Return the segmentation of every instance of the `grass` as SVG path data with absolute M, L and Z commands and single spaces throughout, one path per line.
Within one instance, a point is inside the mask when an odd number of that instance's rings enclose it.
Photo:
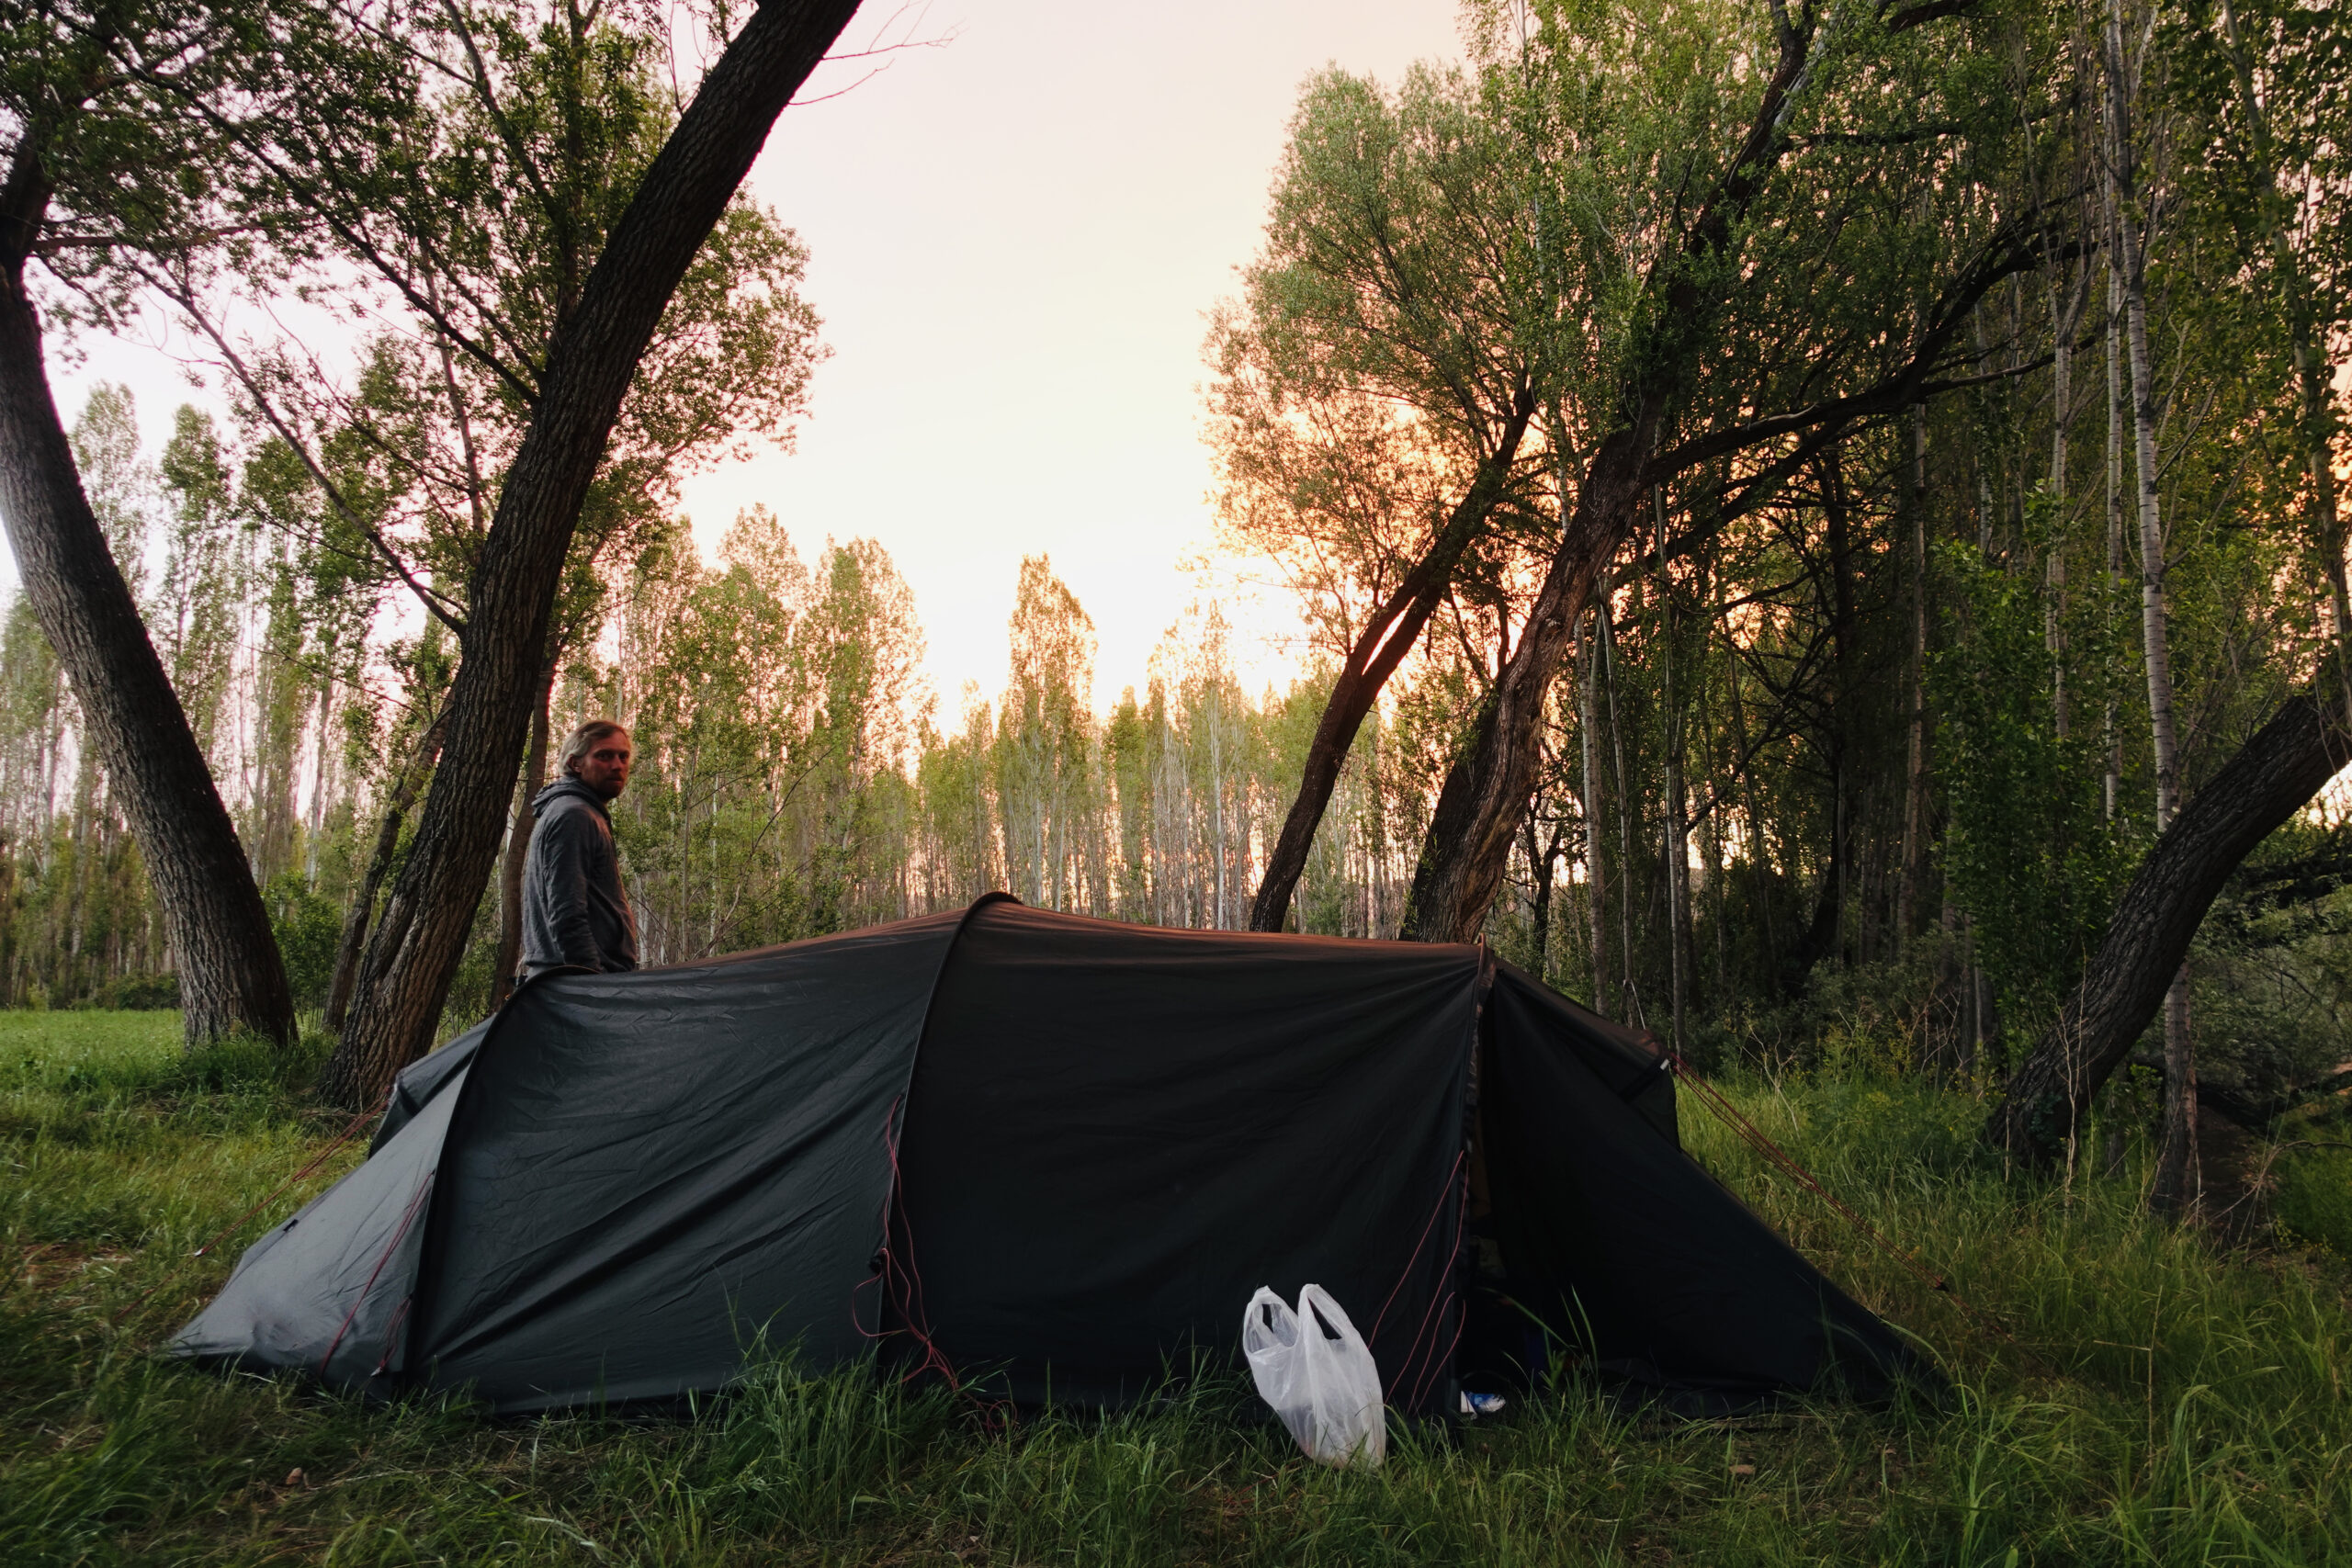
M 1956 1380 L 1949 1405 L 1867 1411 L 1825 1404 L 1739 1421 L 1686 1422 L 1621 1409 L 1595 1390 L 1571 1386 L 1454 1436 L 1406 1434 L 1379 1473 L 1329 1472 L 1301 1461 L 1240 1382 L 1209 1382 L 1145 1413 L 984 1419 L 951 1398 L 854 1371 L 818 1378 L 770 1364 L 690 1419 L 633 1425 L 586 1416 L 491 1424 L 456 1402 L 421 1399 L 375 1409 L 296 1383 L 220 1376 L 154 1360 L 148 1353 L 216 1286 L 258 1219 L 209 1258 L 188 1252 L 311 1158 L 342 1123 L 307 1108 L 267 1054 L 230 1048 L 182 1059 L 170 1014 L 0 1014 L 0 1563 L 1894 1563 L 1897 1564 L 2352 1562 L 2352 1269 L 2323 1246 L 2227 1249 L 2140 1217 L 2138 1152 L 2122 1177 L 2043 1184 L 2011 1179 L 1972 1145 L 1975 1101 L 1908 1085 L 1747 1084 L 1742 1108 L 1883 1231 L 1915 1247 L 2018 1338 L 1973 1324 L 1711 1125 L 1686 1126 L 1700 1156 L 1851 1291 L 1921 1338 Z M 2301 1149 L 2280 1158 L 2280 1203 L 2304 1180 L 2343 1195 L 2335 1150 Z M 356 1157 L 347 1149 L 275 1213 Z

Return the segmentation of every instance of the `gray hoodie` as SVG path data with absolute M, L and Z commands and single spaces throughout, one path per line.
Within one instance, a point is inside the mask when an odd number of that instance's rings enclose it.
M 579 779 L 566 776 L 547 786 L 532 801 L 537 820 L 527 851 L 523 886 L 522 961 L 526 975 L 564 964 L 607 972 L 634 970 L 639 964 L 634 918 L 618 875 L 616 852 L 605 799 Z

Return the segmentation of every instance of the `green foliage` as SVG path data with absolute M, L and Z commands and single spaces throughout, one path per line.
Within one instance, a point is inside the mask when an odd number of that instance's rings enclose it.
M 621 609 L 618 659 L 605 672 L 573 667 L 570 690 L 558 694 L 559 729 L 593 710 L 612 713 L 630 726 L 639 759 L 630 787 L 613 810 L 649 962 L 672 962 L 829 931 L 910 913 L 904 879 L 911 791 L 906 779 L 924 710 L 917 677 L 922 645 L 908 590 L 886 554 L 867 540 L 827 545 L 812 565 L 803 562 L 772 513 L 755 507 L 728 532 L 718 568 L 702 567 L 683 536 L 666 536 L 640 556 Z
M 129 976 L 109 981 L 96 994 L 95 1002 L 99 1009 L 140 1011 L 175 1010 L 179 1008 L 178 979 L 175 974 L 151 976 Z
M 1930 664 L 1929 683 L 1942 721 L 1943 772 L 1951 815 L 1942 867 L 1959 904 L 1971 914 L 1981 961 L 2000 987 L 2004 1008 L 2029 1021 L 2049 1014 L 2092 954 L 2132 862 L 2133 845 L 2104 818 L 2100 736 L 2057 733 L 2053 671 L 2039 585 L 1963 546 L 1953 546 L 1943 556 L 1944 573 L 1963 607 L 1958 636 Z
M 1102 864 L 1095 807 L 1103 797 L 1091 709 L 1097 638 L 1092 620 L 1043 555 L 1023 558 L 1009 627 L 1010 680 L 1001 704 L 991 768 L 1001 811 L 1007 883 L 1015 896 L 1036 907 L 1061 908 L 1090 904 L 1087 870 Z
M 2267 1115 L 2279 1095 L 2319 1081 L 2352 1056 L 2352 890 L 2342 885 L 2349 828 L 2302 818 L 2285 826 L 2246 860 L 2208 915 L 2191 955 L 2201 1088 L 2234 1094 L 2244 1105 Z
M 323 1006 L 340 941 L 344 915 L 337 903 L 319 894 L 306 879 L 288 872 L 266 884 L 263 893 L 297 1007 L 308 1009 Z
M 2137 1212 L 2138 1145 L 2123 1179 L 2080 1177 L 2066 1190 L 2013 1184 L 1973 1142 L 1974 1100 L 1905 1083 L 1784 1079 L 1728 1085 L 1743 1111 L 1881 1231 L 1897 1237 L 2019 1337 L 2013 1345 L 1962 1315 L 1715 1123 L 1685 1108 L 1684 1140 L 1713 1170 L 1859 1298 L 1917 1335 L 1956 1379 L 1951 1403 L 1871 1411 L 1825 1403 L 1727 1423 L 1673 1421 L 1575 1382 L 1453 1434 L 1402 1431 L 1381 1472 L 1328 1472 L 1303 1460 L 1238 1378 L 1209 1375 L 1128 1413 L 976 1411 L 937 1388 L 910 1388 L 862 1365 L 813 1377 L 783 1356 L 755 1359 L 734 1392 L 678 1418 L 628 1423 L 580 1415 L 491 1424 L 455 1400 L 368 1404 L 277 1381 L 199 1371 L 146 1355 L 212 1292 L 265 1217 L 200 1260 L 187 1254 L 314 1156 L 340 1126 L 289 1098 L 263 1052 L 184 1063 L 168 1017 L 0 1014 L 0 1149 L 18 1179 L 0 1190 L 0 1237 L 13 1261 L 0 1292 L 0 1559 L 35 1568 L 129 1562 L 763 1562 L 1403 1563 L 1422 1562 L 2048 1564 L 2335 1562 L 2352 1552 L 2352 1397 L 2343 1383 L 2352 1280 L 2341 1262 L 2220 1250 Z M 347 1151 L 279 1202 L 288 1210 L 356 1156 Z
M 2273 1201 L 2280 1231 L 2290 1238 L 2327 1250 L 2339 1258 L 2352 1261 L 2352 1148 L 2346 1145 L 2352 1141 L 2339 1138 L 2328 1141 L 2335 1145 L 2290 1152 L 2281 1158 L 2274 1173 L 2277 1187 Z M 2340 1133 L 2349 1130 L 2341 1117 L 2329 1131 Z

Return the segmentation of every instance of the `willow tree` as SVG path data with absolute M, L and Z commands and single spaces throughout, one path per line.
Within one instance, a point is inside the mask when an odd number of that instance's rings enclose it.
M 1523 46 L 1490 33 L 1487 68 L 1507 93 L 1533 100 L 1528 119 L 1556 125 L 1545 164 L 1565 185 L 1558 209 L 1588 212 L 1589 265 L 1604 271 L 1616 312 L 1592 324 L 1608 335 L 1584 400 L 1592 423 L 1569 446 L 1573 478 L 1541 584 L 1517 606 L 1519 638 L 1440 795 L 1416 874 L 1409 931 L 1434 941 L 1475 938 L 1498 886 L 1542 758 L 1539 736 L 1549 692 L 1602 572 L 1639 527 L 1653 491 L 1713 464 L 1708 527 L 1750 510 L 1857 427 L 1883 422 L 1986 368 L 1973 355 L 1964 327 L 1978 301 L 2001 280 L 2038 265 L 2053 248 L 2046 216 L 2031 201 L 1984 202 L 1975 170 L 2010 159 L 2019 107 L 1985 99 L 1987 74 L 1971 58 L 1972 28 L 1968 6 L 1937 4 L 1877 11 L 1679 4 L 1634 7 L 1540 6 Z M 1566 199 L 1587 189 L 1616 195 L 1605 219 Z
M 1263 252 L 1246 275 L 1243 300 L 1218 312 L 1213 333 L 1215 436 L 1224 470 L 1226 523 L 1243 542 L 1287 564 L 1338 663 L 1292 807 L 1269 853 L 1250 918 L 1254 930 L 1280 930 L 1345 760 L 1366 716 L 1519 482 L 1521 448 L 1557 375 L 1555 302 L 1532 282 L 1541 262 L 1523 220 L 1512 140 L 1484 109 L 1476 85 L 1456 74 L 1418 67 L 1396 92 L 1335 71 L 1308 84 L 1277 179 Z

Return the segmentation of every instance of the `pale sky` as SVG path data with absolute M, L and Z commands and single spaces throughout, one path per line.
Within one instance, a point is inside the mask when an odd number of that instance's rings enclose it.
M 1256 250 L 1272 175 L 1301 82 L 1329 62 L 1393 82 L 1415 60 L 1459 53 L 1453 0 L 1198 0 L 1180 7 L 1052 0 L 934 0 L 926 12 L 906 11 L 887 36 L 947 40 L 890 53 L 880 74 L 859 80 L 876 62 L 831 62 L 810 85 L 776 127 L 749 186 L 799 232 L 811 253 L 804 293 L 822 315 L 832 358 L 819 370 L 794 454 L 764 454 L 692 480 L 685 503 L 707 547 L 741 506 L 764 502 L 807 554 L 829 536 L 877 538 L 909 581 L 928 637 L 931 674 L 948 717 L 967 680 L 992 697 L 1004 679 L 1006 626 L 1021 558 L 1044 551 L 1091 615 L 1101 637 L 1097 703 L 1142 680 L 1150 649 L 1204 584 L 1182 566 L 1211 545 L 1210 461 L 1200 438 L 1204 318 Z M 150 446 L 161 444 L 171 407 L 192 395 L 176 367 L 156 353 L 93 342 L 85 365 L 51 367 L 69 423 L 96 377 L 130 381 Z M 869 3 L 838 49 L 865 49 L 893 11 Z M 1239 648 L 1253 686 L 1283 674 L 1280 655 Z M 1275 630 L 1288 620 L 1279 601 L 1237 617 Z

